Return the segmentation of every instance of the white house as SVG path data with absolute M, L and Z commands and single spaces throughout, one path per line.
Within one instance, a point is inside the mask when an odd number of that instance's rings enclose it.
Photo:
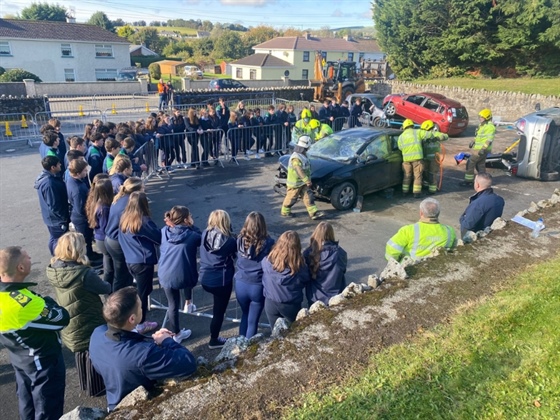
M 130 66 L 129 42 L 113 33 L 93 25 L 74 23 L 43 21 L 0 19 L 0 66 L 7 70 L 21 68 L 35 74 L 46 82 L 100 81 L 115 80 L 119 69 Z

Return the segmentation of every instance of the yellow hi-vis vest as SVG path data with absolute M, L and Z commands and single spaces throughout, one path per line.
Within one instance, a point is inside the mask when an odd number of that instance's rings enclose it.
M 407 129 L 398 137 L 398 148 L 402 151 L 403 161 L 406 162 L 415 161 L 423 159 L 423 149 L 422 140 L 420 136 L 417 135 L 419 130 L 411 129 Z
M 21 289 L 3 292 L 0 292 L 0 333 L 6 333 L 19 330 L 25 328 L 32 321 L 38 318 L 46 306 L 44 299 L 25 288 Z
M 431 160 L 435 159 L 436 153 L 441 153 L 441 148 L 440 143 L 448 140 L 448 135 L 440 132 L 426 131 L 427 135 L 423 140 L 423 152 L 425 160 Z
M 475 136 L 473 150 L 480 150 L 485 149 L 490 153 L 492 149 L 492 144 L 495 136 L 496 128 L 492 122 L 487 122 L 487 123 L 480 125 L 477 130 Z
M 420 222 L 413 224 L 404 226 L 387 242 L 385 258 L 388 260 L 392 258 L 399 261 L 405 256 L 409 256 L 415 260 L 427 256 L 436 249 L 442 247 L 447 249 L 451 249 L 456 246 L 457 239 L 454 229 L 450 226 L 437 223 Z
M 294 153 L 290 156 L 288 168 L 287 179 L 286 184 L 288 188 L 298 188 L 304 185 L 308 182 L 311 172 L 310 162 L 308 158 L 304 155 L 300 154 L 296 152 L 292 152 Z M 301 166 L 302 169 L 305 175 L 306 175 L 304 179 L 300 178 L 294 166 Z

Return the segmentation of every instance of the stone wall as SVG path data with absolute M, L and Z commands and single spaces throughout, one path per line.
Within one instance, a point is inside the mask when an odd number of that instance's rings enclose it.
M 57 96 L 61 95 L 66 96 L 73 96 L 114 95 L 123 94 L 146 93 L 148 92 L 146 80 L 133 81 L 129 82 L 73 82 L 69 83 L 65 82 L 54 82 L 50 83 L 46 82 L 36 83 L 32 80 L 25 79 L 24 81 L 28 96 Z
M 26 96 L 27 94 L 24 83 L 22 82 L 4 82 L 0 84 L 0 97 L 8 96 L 17 97 Z
M 24 114 L 28 113 L 32 116 L 39 112 L 45 112 L 45 103 L 43 98 L 29 98 L 0 98 L 0 114 Z
M 277 87 L 278 88 L 242 89 L 235 89 L 224 91 L 213 91 L 205 89 L 204 90 L 176 92 L 174 96 L 180 100 L 175 100 L 175 104 L 191 104 L 202 103 L 210 100 L 217 102 L 219 97 L 223 96 L 227 100 L 232 99 L 241 100 L 256 99 L 265 97 L 269 98 L 273 96 L 278 99 L 283 99 L 291 101 L 307 101 L 309 102 L 313 100 L 314 88 L 290 87 Z
M 429 92 L 438 93 L 458 101 L 466 107 L 472 119 L 481 109 L 486 108 L 491 109 L 495 117 L 501 117 L 501 121 L 507 121 L 512 122 L 525 115 L 534 111 L 537 104 L 540 104 L 541 109 L 557 106 L 560 106 L 560 97 L 556 96 L 546 96 L 535 94 L 528 94 L 512 92 L 479 90 L 480 89 L 465 89 L 461 88 L 432 85 L 424 85 L 406 82 L 394 81 L 390 81 L 386 83 L 376 83 L 368 85 L 372 93 L 380 94 L 384 96 L 391 93 L 404 93 Z

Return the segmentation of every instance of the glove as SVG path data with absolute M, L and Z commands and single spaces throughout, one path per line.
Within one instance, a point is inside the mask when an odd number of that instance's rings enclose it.
M 479 149 L 478 156 L 481 157 L 486 156 L 487 152 L 486 149 L 481 149 L 480 151 Z
M 472 149 L 472 146 L 473 148 L 475 142 L 473 140 L 471 143 L 470 141 L 469 148 Z

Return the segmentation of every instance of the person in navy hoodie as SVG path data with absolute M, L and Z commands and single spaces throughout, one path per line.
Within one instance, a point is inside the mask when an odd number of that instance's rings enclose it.
M 112 183 L 106 174 L 100 173 L 93 180 L 86 204 L 86 211 L 89 227 L 93 229 L 96 246 L 98 250 L 103 256 L 103 279 L 113 286 L 114 278 L 114 269 L 112 259 L 107 250 L 105 245 L 106 229 L 109 217 L 110 207 L 114 198 Z
M 191 149 L 190 156 L 190 167 L 194 168 L 199 169 L 199 163 L 200 159 L 199 154 L 199 145 L 200 141 L 199 137 L 203 132 L 200 122 L 195 109 L 191 107 L 188 111 L 187 116 L 186 123 L 187 141 L 189 144 Z
M 331 224 L 327 222 L 322 222 L 317 225 L 310 239 L 310 245 L 304 252 L 304 258 L 310 272 L 311 282 L 306 285 L 306 296 L 310 305 L 317 301 L 321 301 L 327 305 L 330 298 L 342 292 L 345 286 L 345 274 L 347 266 L 347 252 L 336 242 L 333 228 Z
M 118 141 L 113 138 L 108 138 L 104 140 L 104 146 L 107 152 L 103 162 L 103 173 L 109 173 L 112 167 L 115 157 L 119 154 L 120 150 L 120 145 Z
M 127 267 L 124 254 L 121 246 L 118 240 L 119 222 L 130 197 L 133 192 L 143 190 L 143 184 L 141 179 L 135 177 L 131 177 L 126 180 L 122 186 L 118 194 L 114 197 L 113 202 L 110 208 L 107 223 L 105 230 L 105 246 L 112 260 L 114 271 L 113 292 L 133 284 L 133 279 Z
M 104 141 L 103 136 L 99 133 L 94 133 L 91 137 L 91 145 L 88 152 L 88 163 L 90 167 L 89 175 L 92 182 L 94 178 L 97 174 L 103 173 L 103 162 L 105 158 L 106 154 L 106 150 L 104 148 Z
M 303 302 L 303 291 L 306 285 L 310 280 L 308 268 L 302 256 L 300 239 L 298 233 L 290 230 L 283 233 L 279 238 L 269 255 L 262 260 L 263 275 L 262 279 L 265 299 L 265 309 L 271 328 L 273 328 L 278 318 L 284 318 L 290 323 L 294 322 Z
M 361 127 L 362 125 L 359 119 L 363 112 L 363 108 L 360 97 L 358 97 L 355 102 L 350 109 L 350 113 L 348 127 L 350 128 L 357 127 Z
M 157 248 L 161 243 L 161 232 L 151 218 L 147 195 L 143 192 L 132 192 L 119 224 L 119 240 L 130 272 L 136 281 L 143 312 L 141 322 L 136 328 L 139 334 L 144 334 L 157 328 L 157 322 L 146 321 L 146 315 L 148 311 L 148 298 L 153 289 L 153 280 L 155 268 L 157 261 Z
M 203 289 L 213 295 L 213 316 L 210 327 L 211 336 L 208 347 L 212 349 L 221 348 L 227 340 L 219 335 L 233 287 L 234 265 L 234 260 L 236 256 L 236 241 L 232 233 L 230 217 L 224 210 L 214 210 L 209 217 L 207 227 L 202 234 L 202 241 L 200 251 L 200 279 Z
M 48 245 L 51 255 L 54 255 L 54 249 L 59 238 L 68 230 L 70 219 L 66 186 L 58 174 L 61 172 L 61 163 L 59 157 L 50 155 L 44 157 L 41 162 L 43 170 L 36 180 L 34 186 L 37 191 L 43 220 L 49 231 L 50 237 Z
M 132 175 L 133 168 L 132 167 L 132 163 L 126 154 L 119 154 L 114 158 L 113 164 L 109 173 L 111 181 L 113 186 L 113 191 L 116 195 L 119 191 L 121 186 L 125 181 L 128 178 Z
M 256 212 L 251 212 L 247 217 L 244 225 L 237 239 L 237 249 L 238 255 L 237 264 L 237 270 L 235 274 L 235 292 L 237 300 L 242 310 L 242 316 L 239 331 L 240 335 L 250 338 L 257 333 L 259 320 L 264 307 L 265 298 L 263 292 L 262 276 L 263 272 L 261 262 L 269 254 L 274 244 L 274 240 L 268 235 L 266 223 L 263 214 Z
M 198 282 L 197 259 L 197 251 L 201 243 L 201 231 L 193 225 L 192 215 L 187 207 L 181 206 L 175 206 L 165 214 L 164 220 L 166 225 L 162 230 L 162 239 L 160 260 L 158 266 L 159 283 L 164 289 L 168 302 L 167 316 L 169 321 L 169 330 L 175 334 L 174 340 L 180 342 L 191 335 L 191 330 L 179 328 L 180 291 L 185 290 L 187 302 L 185 308 L 189 310 L 189 304 L 192 299 L 192 290 Z

